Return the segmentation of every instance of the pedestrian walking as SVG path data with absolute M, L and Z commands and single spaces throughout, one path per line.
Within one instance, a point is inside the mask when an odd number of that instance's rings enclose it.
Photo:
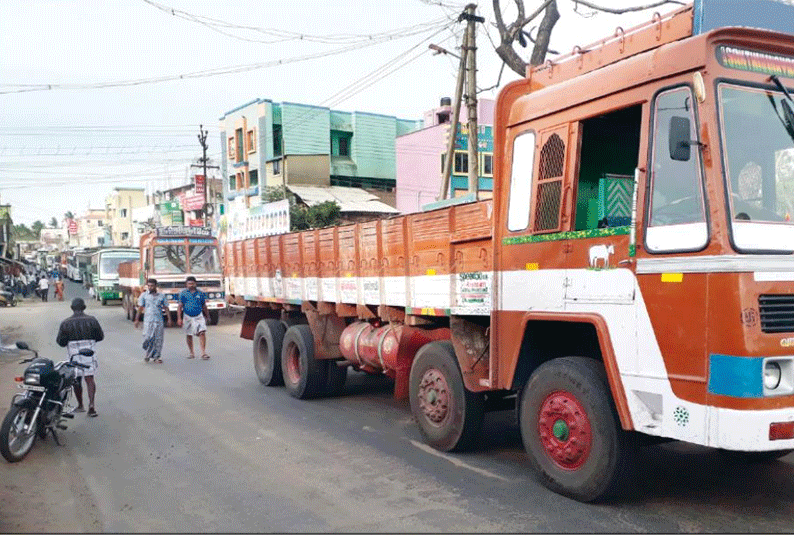
M 39 293 L 41 297 L 42 301 L 46 302 L 48 301 L 49 287 L 49 281 L 45 275 L 40 278 L 39 283 Z
M 66 348 L 69 356 L 76 354 L 82 349 L 87 348 L 94 350 L 96 342 L 102 341 L 104 337 L 103 331 L 96 318 L 84 313 L 86 306 L 82 298 L 77 297 L 72 300 L 71 307 L 73 311 L 73 315 L 67 318 L 61 323 L 56 340 L 57 344 Z M 89 406 L 87 415 L 94 418 L 98 415 L 95 408 L 95 396 L 96 388 L 95 377 L 98 367 L 96 353 L 92 357 L 76 356 L 76 361 L 91 366 L 87 368 L 75 368 L 76 381 L 73 386 L 78 405 L 74 412 L 84 412 L 81 377 L 85 379 L 88 395 Z
M 193 336 L 198 335 L 202 352 L 201 359 L 209 359 L 210 357 L 206 352 L 206 321 L 209 316 L 208 309 L 206 303 L 206 294 L 196 288 L 196 278 L 189 275 L 186 279 L 186 289 L 180 293 L 177 317 L 177 324 L 185 329 L 187 345 L 189 350 L 188 360 L 195 358 L 193 340 Z
M 157 279 L 150 278 L 147 282 L 147 291 L 139 295 L 138 306 L 135 321 L 135 327 L 138 328 L 143 319 L 143 348 L 145 352 L 144 360 L 147 364 L 150 360 L 156 363 L 162 363 L 162 350 L 164 339 L 164 330 L 165 324 L 163 316 L 164 310 L 168 315 L 168 319 L 170 324 L 170 312 L 168 312 L 168 305 L 165 295 L 157 291 Z

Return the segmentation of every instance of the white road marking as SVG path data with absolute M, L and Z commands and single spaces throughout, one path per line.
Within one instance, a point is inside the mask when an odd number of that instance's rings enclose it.
M 409 442 L 418 448 L 430 454 L 444 459 L 452 463 L 453 465 L 470 470 L 479 474 L 505 482 L 509 482 L 510 480 L 484 469 L 472 466 L 457 458 L 441 452 L 427 445 L 411 439 Z

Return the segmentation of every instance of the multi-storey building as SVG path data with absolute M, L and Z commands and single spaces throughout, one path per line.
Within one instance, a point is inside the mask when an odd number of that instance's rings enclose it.
M 327 108 L 286 102 L 276 103 L 269 100 L 257 99 L 226 113 L 219 121 L 223 148 L 221 168 L 224 185 L 224 198 L 229 201 L 244 199 L 245 206 L 249 208 L 261 205 L 263 187 L 280 186 L 287 188 L 293 185 L 340 186 L 363 188 L 378 195 L 384 202 L 393 204 L 396 178 L 395 138 L 418 128 L 422 123 L 374 113 L 333 111 Z
M 89 248 L 103 246 L 110 243 L 105 238 L 107 221 L 105 209 L 89 209 L 85 215 L 81 216 L 76 219 L 77 225 L 77 240 L 76 247 Z
M 425 113 L 423 128 L 397 137 L 396 142 L 396 207 L 403 213 L 420 211 L 423 205 L 436 201 L 439 197 L 442 186 L 444 165 L 450 134 L 452 112 L 451 99 L 443 98 L 439 107 Z M 491 197 L 493 185 L 493 136 L 494 100 L 480 99 L 477 106 L 478 128 L 478 186 L 480 199 Z M 444 197 L 462 196 L 468 193 L 468 155 L 467 108 L 462 104 L 454 149 L 453 166 L 449 191 Z
M 116 187 L 107 197 L 105 202 L 106 224 L 110 231 L 110 239 L 113 246 L 132 246 L 132 236 L 133 230 L 132 209 L 147 206 L 144 188 L 122 188 Z

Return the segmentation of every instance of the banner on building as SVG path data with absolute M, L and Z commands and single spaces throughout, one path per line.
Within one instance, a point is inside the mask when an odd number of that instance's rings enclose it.
M 77 235 L 78 231 L 78 222 L 72 219 L 68 219 L 68 229 L 69 235 Z
M 206 185 L 206 179 L 204 175 L 194 175 L 194 191 L 196 195 L 202 195 L 202 197 L 205 193 Z
M 188 196 L 183 194 L 180 195 L 181 206 L 184 211 L 192 211 L 201 210 L 205 203 L 205 199 L 203 193 Z
M 228 224 L 227 240 L 234 241 L 245 239 L 286 233 L 290 231 L 289 203 L 287 199 L 252 208 L 236 207 L 231 210 L 230 217 Z

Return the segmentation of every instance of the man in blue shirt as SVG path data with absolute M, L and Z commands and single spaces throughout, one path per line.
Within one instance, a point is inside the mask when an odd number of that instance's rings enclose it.
M 206 295 L 196 287 L 196 278 L 190 275 L 186 279 L 186 289 L 181 292 L 179 296 L 179 302 L 177 316 L 177 321 L 178 325 L 183 327 L 186 333 L 186 338 L 189 351 L 188 359 L 195 358 L 193 343 L 193 335 L 199 336 L 202 353 L 202 359 L 209 359 L 209 355 L 206 354 L 206 320 L 210 317 L 206 303 Z

